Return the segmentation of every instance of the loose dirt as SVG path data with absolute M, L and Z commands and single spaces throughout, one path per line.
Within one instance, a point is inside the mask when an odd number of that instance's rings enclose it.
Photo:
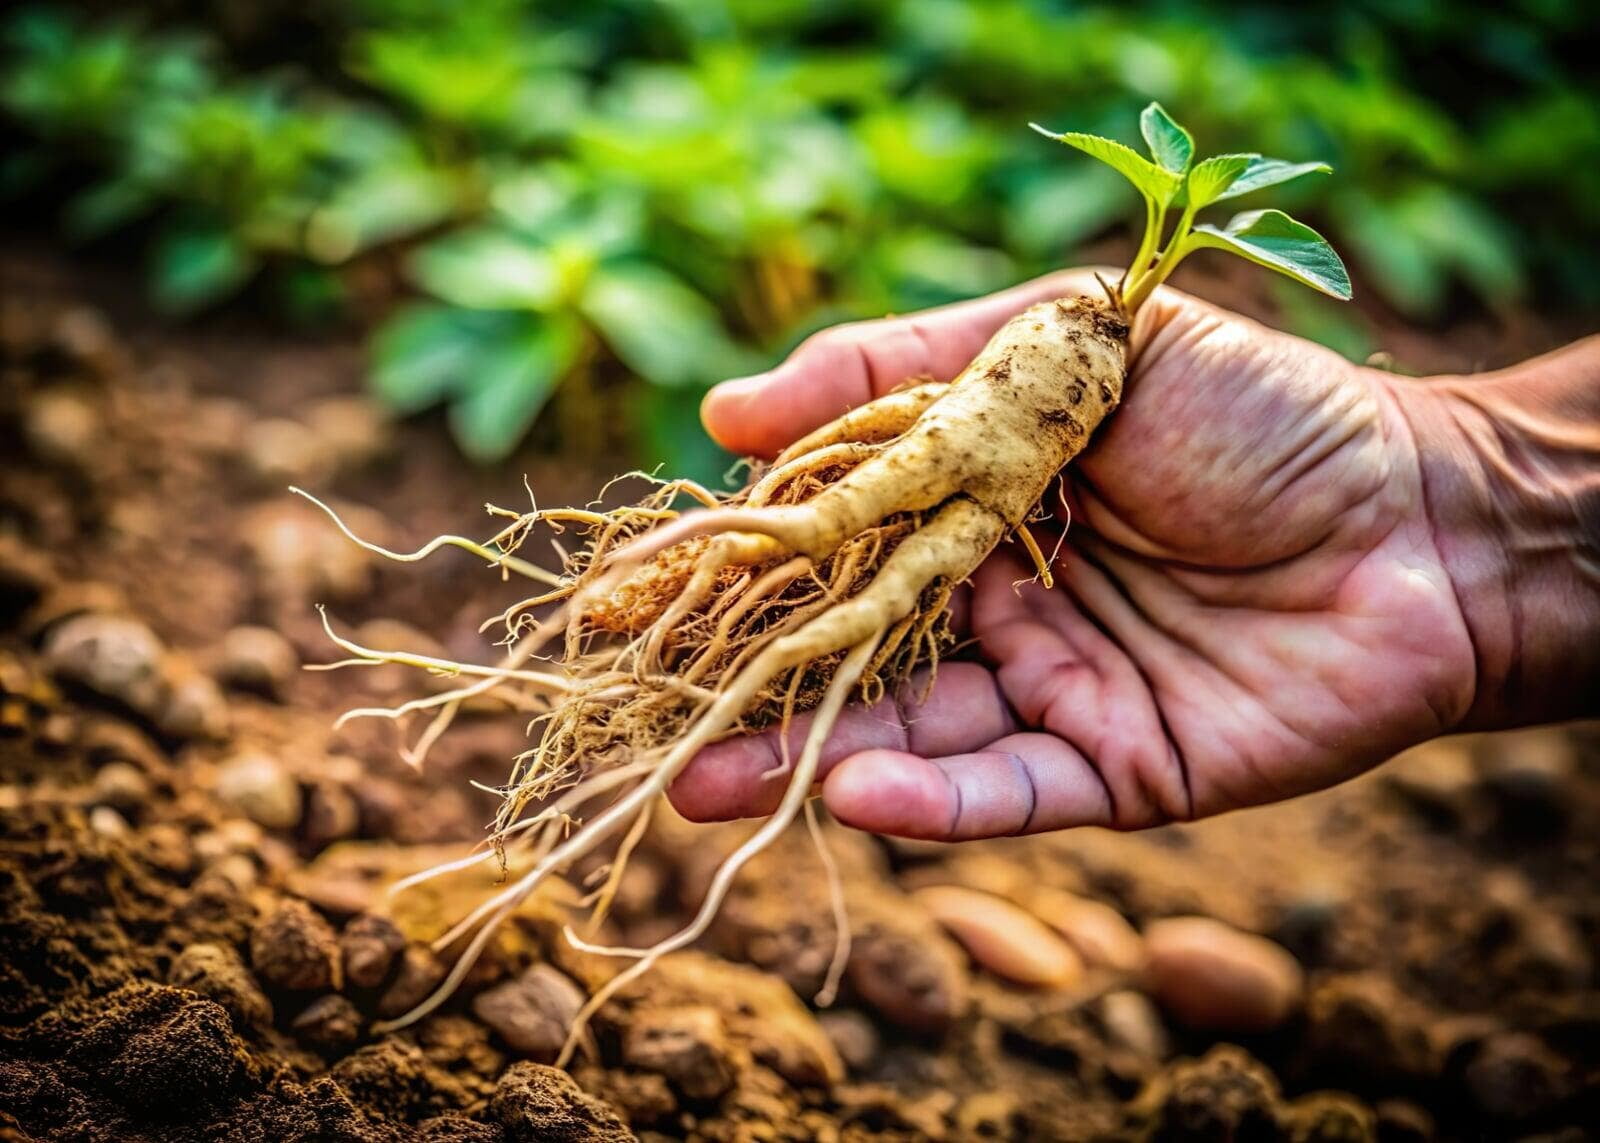
M 420 1000 L 446 969 L 425 942 L 494 885 L 481 870 L 391 900 L 383 886 L 481 840 L 497 800 L 470 783 L 498 784 L 523 740 L 519 715 L 475 711 L 416 774 L 398 760 L 393 726 L 368 721 L 333 730 L 339 710 L 399 696 L 415 681 L 389 667 L 327 675 L 296 669 L 331 657 L 312 604 L 363 639 L 482 657 L 478 622 L 514 596 L 460 552 L 402 568 L 375 564 L 282 487 L 312 484 L 373 537 L 400 547 L 471 526 L 476 504 L 514 499 L 524 471 L 543 504 L 586 501 L 619 458 L 529 451 L 492 473 L 466 469 L 433 419 L 394 426 L 359 397 L 361 363 L 351 337 L 286 337 L 239 315 L 203 329 L 165 329 L 134 308 L 127 284 L 36 254 L 0 262 L 0 1138 L 20 1140 L 1274 1140 L 1583 1139 L 1600 1117 L 1600 733 L 1580 727 L 1430 744 L 1345 788 L 1283 806 L 1134 836 L 1088 831 L 954 847 L 896 844 L 832 829 L 851 908 L 854 951 L 835 1007 L 813 1008 L 835 941 L 823 875 L 802 832 L 753 862 L 704 948 L 674 956 L 603 1010 L 571 1076 L 548 1067 L 579 998 L 612 970 L 560 937 L 589 869 L 524 908 L 449 1005 L 412 1029 L 373 1038 L 369 1025 Z M 749 830 L 661 821 L 633 858 L 603 938 L 648 945 L 687 920 L 713 867 Z M 1467 369 L 1547 346 L 1558 332 L 1529 322 L 1422 337 L 1378 324 L 1378 339 L 1415 370 Z M 1025 988 L 996 974 L 1038 961 L 1004 942 L 1079 897 L 1108 906 L 1146 936 L 1137 939 L 1103 908 L 1061 928 L 1048 988 Z M 964 947 L 932 920 L 928 887 L 979 889 L 999 922 Z M 1258 314 L 1266 300 L 1225 275 L 1187 284 Z M 1225 1031 L 1210 1000 L 1231 988 L 1249 1026 Z

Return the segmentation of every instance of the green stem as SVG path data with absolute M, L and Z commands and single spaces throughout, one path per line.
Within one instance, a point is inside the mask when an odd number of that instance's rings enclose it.
M 1138 276 L 1147 271 L 1160 239 L 1165 220 L 1167 206 L 1159 203 L 1147 195 L 1146 200 L 1146 227 L 1140 245 L 1123 279 L 1124 285 L 1128 284 L 1130 276 L 1136 281 Z
M 1184 211 L 1168 245 L 1154 266 L 1143 272 L 1134 275 L 1123 294 L 1123 304 L 1130 317 L 1157 287 L 1172 273 L 1181 260 L 1196 248 L 1188 240 L 1196 208 L 1191 204 Z

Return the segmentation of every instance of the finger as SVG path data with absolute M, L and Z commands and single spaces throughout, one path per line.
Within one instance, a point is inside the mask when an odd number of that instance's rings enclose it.
M 836 326 L 807 339 L 787 360 L 768 372 L 725 382 L 710 390 L 701 409 L 706 429 L 722 446 L 738 454 L 768 456 L 847 410 L 888 392 L 911 377 L 951 380 L 973 359 L 1001 324 L 1035 302 L 1069 294 L 1100 292 L 1090 270 L 1053 274 L 994 295 L 908 315 Z
M 874 748 L 841 761 L 824 781 L 823 794 L 828 809 L 842 822 L 868 831 L 921 840 L 956 841 L 1034 833 L 1079 826 L 1113 824 L 1112 804 L 1097 770 L 1078 750 L 1053 735 L 1029 732 L 1002 737 L 981 751 L 948 756 L 925 757 L 909 752 Z
M 954 663 L 939 668 L 933 687 L 924 693 L 925 675 L 914 676 L 898 693 L 870 706 L 848 708 L 840 717 L 823 750 L 819 773 L 823 775 L 841 760 L 867 750 L 884 748 L 930 754 L 946 754 L 971 750 L 1015 729 L 1014 719 L 988 671 L 978 664 Z M 693 759 L 668 792 L 678 812 L 693 821 L 718 821 L 769 813 L 777 807 L 785 788 L 781 742 L 776 729 L 754 736 L 732 739 L 709 746 Z M 797 717 L 788 730 L 790 760 L 797 758 L 812 718 L 809 714 Z
M 1142 827 L 1192 815 L 1188 769 L 1171 736 L 1152 681 L 1126 647 L 1089 617 L 1084 606 L 1084 592 L 1097 600 L 1110 586 L 1069 542 L 1057 556 L 1058 585 L 1052 591 L 1028 584 L 1015 591 L 1006 589 L 1024 567 L 1012 553 L 997 553 L 974 576 L 974 622 L 985 656 L 997 664 L 996 677 L 1022 723 L 1049 731 L 1093 759 L 1109 793 L 1115 819 L 1123 827 Z M 1080 534 L 1079 546 L 1090 539 Z

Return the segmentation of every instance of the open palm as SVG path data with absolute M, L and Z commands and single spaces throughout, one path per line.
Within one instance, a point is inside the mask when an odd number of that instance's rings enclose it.
M 1058 524 L 1036 526 L 1040 547 L 1056 551 L 1054 589 L 1035 582 L 1027 557 L 1004 545 L 977 571 L 959 617 L 980 662 L 945 663 L 933 681 L 842 719 L 824 758 L 826 804 L 841 821 L 882 833 L 953 840 L 1098 824 L 1130 829 L 1278 799 L 1343 780 L 1406 746 L 1450 729 L 1471 705 L 1476 674 L 1473 646 L 1428 523 L 1415 444 L 1397 398 L 1382 374 L 1164 288 L 1138 314 L 1125 402 L 1065 476 Z M 835 329 L 811 340 L 774 372 L 722 386 L 706 402 L 707 427 L 730 448 L 766 455 L 841 412 L 916 376 L 953 377 L 1003 321 L 1037 299 L 1097 290 L 1088 274 L 1061 274 L 964 306 Z M 758 814 L 776 805 L 782 783 L 771 780 L 778 745 L 768 736 L 722 743 L 701 754 L 672 790 L 675 804 L 692 819 Z

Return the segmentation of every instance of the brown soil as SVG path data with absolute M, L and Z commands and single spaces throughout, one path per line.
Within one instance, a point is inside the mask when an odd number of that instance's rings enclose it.
M 455 655 L 482 654 L 477 624 L 512 596 L 459 552 L 407 567 L 376 566 L 281 489 L 293 480 L 327 492 L 368 531 L 400 547 L 474 525 L 482 501 L 516 502 L 524 470 L 544 503 L 585 501 L 610 466 L 527 454 L 499 472 L 471 472 L 454 456 L 436 420 L 391 427 L 361 402 L 354 342 L 278 338 L 235 317 L 231 329 L 163 330 L 123 302 L 125 282 L 76 276 L 48 256 L 11 257 L 0 269 L 0 1139 L 24 1140 L 1139 1139 L 1271 1140 L 1584 1139 L 1600 1117 L 1600 999 L 1593 956 L 1600 929 L 1600 735 L 1580 729 L 1431 745 L 1346 788 L 1276 808 L 1126 837 L 1096 830 L 957 847 L 897 845 L 835 830 L 857 941 L 839 1006 L 811 1010 L 834 941 L 822 876 L 802 833 L 753 864 L 704 951 L 676 956 L 602 1012 L 572 1077 L 547 1067 L 578 996 L 608 970 L 564 945 L 559 893 L 526 908 L 455 1000 L 413 1030 L 373 1038 L 367 1026 L 423 996 L 442 968 L 420 942 L 492 886 L 475 874 L 391 903 L 383 881 L 465 851 L 496 807 L 468 781 L 500 782 L 523 736 L 517 716 L 469 717 L 418 775 L 399 762 L 387 723 L 331 729 L 336 711 L 398 694 L 410 681 L 386 668 L 329 675 L 303 672 L 262 627 L 280 630 L 305 662 L 331 659 L 312 603 L 370 640 L 432 640 Z M 959 883 L 1022 900 L 1046 886 L 1106 901 L 1136 923 L 1196 912 L 1275 938 L 1299 958 L 1308 986 L 1291 1019 L 1270 1031 L 1230 1037 L 1184 1027 L 1123 982 L 1025 993 L 976 968 L 918 909 L 908 889 Z M 633 859 L 606 936 L 644 942 L 686 919 L 712 864 L 748 827 L 701 829 L 665 820 Z M 1430 340 L 1376 328 L 1412 369 L 1463 369 L 1547 345 L 1555 331 L 1521 322 L 1513 330 L 1475 327 Z M 1260 298 L 1198 278 L 1190 286 L 1260 312 Z

